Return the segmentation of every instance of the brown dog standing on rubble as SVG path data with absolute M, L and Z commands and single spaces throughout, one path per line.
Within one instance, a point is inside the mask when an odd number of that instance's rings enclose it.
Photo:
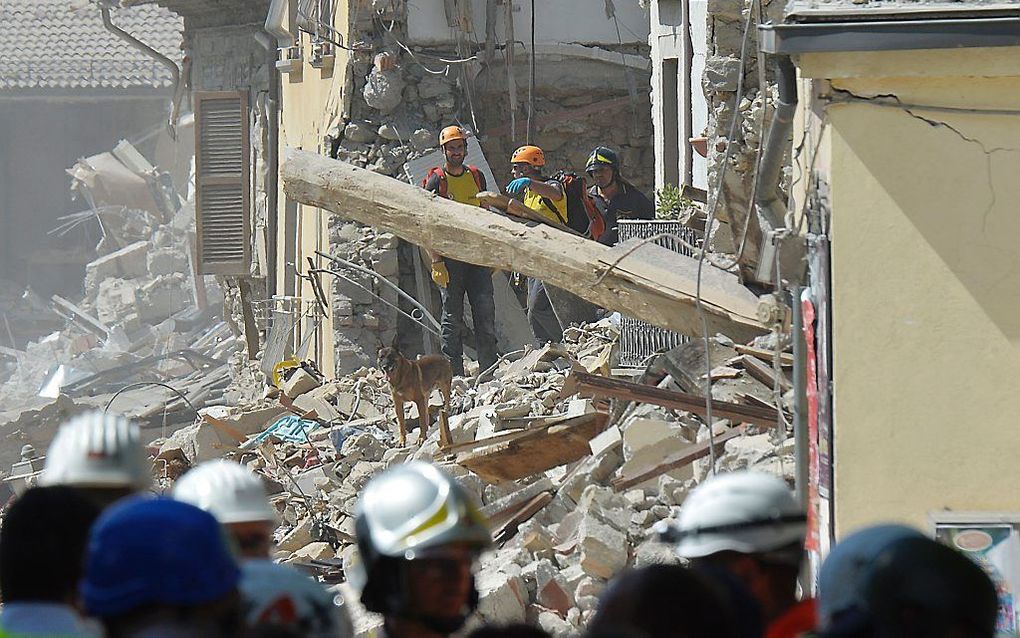
M 414 402 L 417 406 L 420 426 L 419 445 L 425 440 L 430 419 L 428 407 L 428 399 L 433 389 L 438 388 L 443 397 L 443 406 L 439 417 L 440 435 L 440 446 L 445 447 L 451 444 L 447 418 L 451 398 L 452 367 L 449 360 L 441 355 L 430 355 L 420 356 L 414 361 L 408 359 L 401 354 L 397 347 L 393 346 L 379 349 L 378 356 L 378 367 L 385 373 L 389 382 L 399 427 L 399 443 L 402 447 L 406 445 L 406 432 L 403 406 L 407 402 Z

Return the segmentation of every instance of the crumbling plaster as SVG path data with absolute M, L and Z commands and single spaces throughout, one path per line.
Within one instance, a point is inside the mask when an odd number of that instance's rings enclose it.
M 637 0 L 618 0 L 610 3 L 615 13 L 615 20 L 607 16 L 606 3 L 587 0 L 558 0 L 554 2 L 535 2 L 535 43 L 630 44 L 646 42 L 649 30 L 648 13 Z M 407 4 L 408 33 L 411 43 L 421 45 L 448 45 L 456 42 L 455 30 L 449 26 L 444 0 L 416 0 Z M 523 0 L 513 0 L 514 32 L 518 39 L 530 44 L 531 3 Z M 474 40 L 485 42 L 486 0 L 472 0 L 467 3 L 470 20 L 466 21 Z M 502 41 L 506 28 L 504 2 L 498 2 L 496 8 L 495 31 Z
M 1020 194 L 1015 175 L 1020 168 L 1020 138 L 1015 125 L 1020 86 L 1015 50 L 918 51 L 889 54 L 885 65 L 880 54 L 810 56 L 800 69 L 812 77 L 797 132 L 810 131 L 820 151 L 816 178 L 831 187 L 834 385 L 835 523 L 838 536 L 879 520 L 898 520 L 927 527 L 929 513 L 944 510 L 1014 511 L 1016 503 L 999 487 L 1018 480 L 1012 451 L 1020 441 L 1008 405 L 1020 367 L 1020 332 L 1015 291 L 1020 283 L 1020 265 L 1014 243 L 1020 227 L 1011 205 Z

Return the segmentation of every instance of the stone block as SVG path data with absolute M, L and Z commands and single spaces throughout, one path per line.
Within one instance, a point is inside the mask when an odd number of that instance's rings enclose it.
M 608 428 L 589 441 L 589 446 L 592 452 L 593 456 L 597 456 L 603 452 L 610 450 L 614 450 L 622 444 L 622 435 L 619 428 L 615 425 Z
M 299 396 L 317 388 L 321 385 L 320 381 L 302 368 L 298 368 L 284 381 L 282 391 L 288 397 L 293 399 Z
M 114 277 L 129 279 L 147 274 L 147 255 L 151 245 L 148 241 L 138 241 L 123 248 L 103 256 L 86 265 L 86 287 L 96 286 L 104 279 Z
M 650 510 L 631 513 L 631 524 L 639 528 L 644 529 L 649 527 L 655 523 L 658 520 Z
M 344 129 L 344 139 L 360 144 L 368 144 L 375 141 L 377 133 L 374 127 L 367 122 L 361 121 L 355 121 L 347 124 Z
M 147 323 L 153 323 L 165 319 L 190 306 L 192 302 L 192 292 L 184 288 L 184 274 L 172 274 L 159 277 L 141 287 L 138 293 L 138 311 L 140 320 Z
M 520 540 L 521 546 L 534 555 L 551 555 L 555 544 L 552 534 L 536 520 L 532 519 L 519 527 L 517 536 Z
M 562 636 L 569 636 L 575 634 L 575 627 L 561 617 L 552 611 L 545 610 L 538 613 L 535 622 L 539 628 L 555 638 Z
M 638 545 L 635 550 L 634 557 L 634 565 L 635 568 L 658 564 L 675 564 L 679 563 L 679 559 L 674 552 L 671 546 L 654 540 L 648 540 Z
M 599 521 L 594 517 L 586 517 L 581 523 L 578 530 L 578 544 L 581 551 L 580 565 L 586 574 L 607 580 L 626 566 L 628 555 L 628 541 L 626 535 L 609 525 Z
M 411 142 L 415 149 L 420 151 L 432 148 L 437 144 L 437 136 L 427 129 L 422 128 L 414 131 L 411 137 Z
M 719 460 L 720 466 L 730 470 L 745 469 L 757 464 L 767 457 L 775 452 L 776 448 L 769 433 L 743 436 L 727 441 L 725 447 L 724 454 Z
M 606 587 L 606 581 L 589 576 L 585 576 L 577 583 L 575 590 L 575 597 L 578 599 L 585 596 L 592 596 L 596 597 L 600 596 Z
M 301 561 L 316 560 L 321 561 L 335 558 L 335 554 L 330 544 L 326 542 L 313 542 L 292 553 L 287 562 L 296 561 Z
M 188 272 L 189 266 L 187 254 L 180 250 L 173 247 L 162 247 L 150 250 L 147 254 L 147 269 L 149 274 L 153 276 L 165 275 Z
M 574 603 L 573 595 L 566 581 L 556 568 L 546 560 L 539 564 L 536 574 L 537 578 L 536 601 L 544 607 L 556 611 L 562 615 L 567 613 Z
M 304 519 L 283 537 L 277 545 L 278 549 L 291 552 L 295 552 L 313 542 L 312 531 L 314 520 L 309 516 Z
M 702 79 L 702 85 L 706 91 L 720 91 L 731 92 L 736 91 L 736 86 L 741 76 L 741 60 L 734 57 L 709 57 L 705 64 L 705 74 Z
M 658 483 L 658 500 L 662 505 L 671 506 L 678 506 L 682 504 L 690 490 L 694 485 L 693 479 L 682 481 L 667 475 L 659 476 Z
M 588 485 L 582 494 L 578 502 L 577 511 L 586 516 L 594 516 L 599 520 L 612 526 L 619 531 L 626 533 L 629 527 L 631 510 L 627 501 L 621 496 L 615 493 L 611 488 L 594 485 Z
M 356 489 L 361 489 L 368 481 L 373 476 L 384 468 L 383 464 L 378 462 L 369 462 L 363 461 L 355 464 L 351 471 L 346 478 L 346 483 Z
M 95 304 L 97 318 L 102 322 L 108 325 L 115 325 L 123 322 L 127 316 L 137 312 L 137 295 L 138 287 L 133 281 L 117 278 L 108 278 L 100 282 Z
M 449 83 L 440 78 L 430 75 L 422 79 L 418 86 L 419 97 L 424 100 L 434 101 L 437 98 L 450 96 L 451 91 L 451 87 Z
M 399 69 L 394 68 L 381 71 L 374 68 L 369 74 L 363 92 L 363 96 L 367 105 L 384 113 L 392 112 L 402 101 L 405 84 Z
M 526 622 L 526 599 L 524 595 L 526 588 L 521 577 L 510 577 L 501 571 L 490 569 L 480 571 L 476 578 L 476 584 L 479 594 L 479 602 L 477 612 L 487 624 L 493 624 L 502 625 Z
M 411 448 L 392 448 L 386 450 L 386 451 L 381 458 L 381 463 L 387 468 L 393 465 L 405 462 L 412 452 Z
M 577 598 L 577 608 L 584 612 L 589 611 L 593 611 L 597 608 L 598 602 L 598 598 L 594 596 L 582 596 Z

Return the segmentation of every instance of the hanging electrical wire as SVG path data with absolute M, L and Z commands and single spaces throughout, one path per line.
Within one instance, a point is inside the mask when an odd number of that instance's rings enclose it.
M 718 206 L 722 194 L 726 174 L 735 145 L 735 139 L 740 119 L 740 104 L 744 90 L 744 76 L 746 69 L 750 33 L 755 11 L 748 11 L 743 30 L 740 54 L 737 91 L 734 95 L 731 111 L 732 117 L 726 147 L 724 152 L 715 190 L 709 204 L 706 208 L 707 216 L 704 235 L 706 244 L 710 240 Z M 717 458 L 713 425 L 711 363 L 711 343 L 702 295 L 703 266 L 706 259 L 707 250 L 701 250 L 698 259 L 695 300 L 697 313 L 702 327 L 706 371 L 705 380 L 706 422 L 708 427 L 711 471 L 715 475 Z
M 512 11 L 513 6 L 512 2 L 505 2 L 504 25 L 505 29 L 504 36 L 506 44 L 504 48 L 505 64 L 507 72 L 510 121 L 511 141 L 515 145 L 517 141 L 516 112 L 518 102 L 516 79 L 514 73 L 514 58 L 516 42 L 514 34 L 514 17 Z
M 118 396 L 124 392 L 133 389 L 141 387 L 152 386 L 162 387 L 171 391 L 177 395 L 196 415 L 200 415 L 197 409 L 191 402 L 181 391 L 163 382 L 146 381 L 129 384 L 121 388 L 112 395 L 104 408 L 104 413 L 108 412 L 113 403 Z
M 527 122 L 526 143 L 531 145 L 535 133 L 534 129 L 535 119 L 535 106 L 536 100 L 535 91 L 536 69 L 536 62 L 537 54 L 535 44 L 536 25 L 535 6 L 535 0 L 531 0 L 531 20 L 529 74 L 529 104 Z

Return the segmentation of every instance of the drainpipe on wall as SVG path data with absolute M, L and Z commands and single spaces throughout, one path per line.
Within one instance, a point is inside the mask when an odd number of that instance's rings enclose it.
M 266 156 L 268 177 L 267 184 L 267 220 L 268 244 L 267 267 L 272 276 L 268 278 L 270 296 L 278 294 L 276 273 L 277 263 L 277 248 L 279 224 L 278 212 L 279 204 L 279 145 L 281 86 L 280 72 L 275 65 L 278 58 L 277 48 L 268 48 L 267 59 L 270 78 L 268 100 L 268 146 Z
M 167 124 L 170 137 L 176 141 L 176 127 L 179 115 L 179 110 L 185 87 L 182 81 L 181 72 L 178 66 L 172 60 L 144 42 L 112 23 L 110 8 L 106 6 L 101 6 L 102 21 L 105 28 L 119 38 L 165 66 L 170 72 L 172 76 L 173 94 L 170 116 Z
M 760 242 L 756 278 L 760 282 L 770 282 L 775 260 L 775 253 L 778 247 L 772 236 L 774 231 L 785 227 L 786 204 L 781 199 L 778 186 L 786 155 L 798 102 L 797 92 L 796 69 L 788 55 L 778 57 L 776 66 L 777 100 L 775 112 L 772 118 L 762 155 L 753 198 L 755 205 L 755 215 L 748 219 L 741 242 L 740 253 L 744 253 L 744 245 L 749 241 Z
M 276 39 L 278 48 L 287 48 L 294 45 L 295 41 L 294 37 L 286 27 L 286 24 L 289 16 L 288 5 L 288 0 L 272 0 L 264 27 L 265 30 Z

